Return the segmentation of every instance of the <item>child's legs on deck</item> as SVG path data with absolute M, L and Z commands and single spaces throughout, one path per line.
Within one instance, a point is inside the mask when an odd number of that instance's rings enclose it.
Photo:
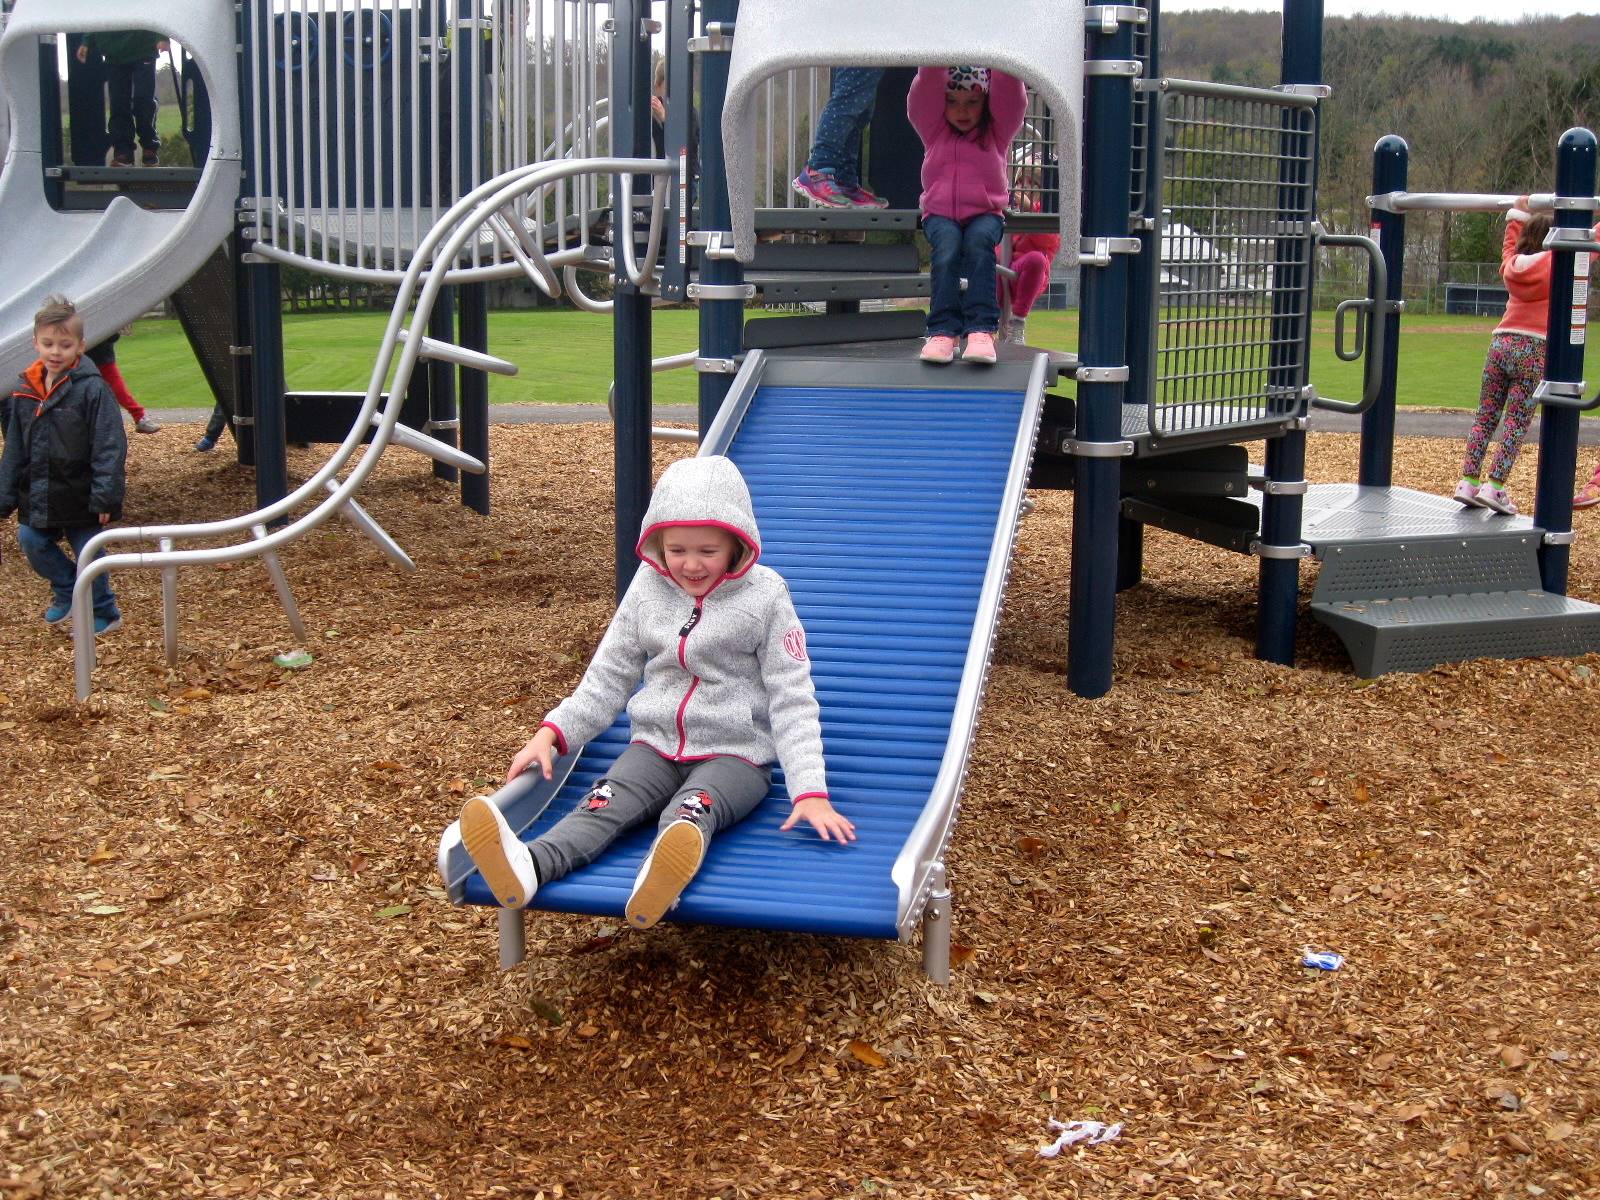
M 965 292 L 958 292 L 960 299 L 960 333 L 996 332 L 999 324 L 999 309 L 996 290 L 995 251 L 1004 230 L 1003 220 L 999 215 L 986 213 L 975 216 L 958 228 L 960 232 L 960 249 L 959 272 L 968 280 Z
M 923 219 L 923 230 L 930 246 L 930 306 L 926 326 L 926 334 L 956 336 L 963 332 L 960 281 L 960 260 L 962 252 L 962 230 L 960 225 L 948 218 L 930 215 Z
M 542 885 L 594 861 L 619 836 L 658 815 L 679 788 L 686 773 L 683 767 L 666 759 L 646 746 L 632 743 L 618 757 L 610 769 L 578 803 L 576 807 L 547 832 L 528 844 Z
M 134 126 L 141 146 L 153 150 L 159 148 L 160 140 L 156 124 L 158 105 L 156 97 L 156 64 L 153 58 L 134 65 L 131 86 L 131 109 Z
M 1479 477 L 1489 442 L 1493 435 L 1505 405 L 1509 379 L 1506 350 L 1501 335 L 1494 335 L 1485 363 L 1480 393 L 1480 406 L 1472 428 L 1468 435 L 1461 474 L 1473 478 Z
M 829 99 L 819 115 L 809 159 L 811 168 L 833 170 L 836 184 L 844 188 L 860 185 L 861 136 L 874 110 L 878 85 L 883 73 L 883 68 L 835 68 L 832 73 Z
M 131 159 L 134 147 L 135 124 L 134 111 L 134 72 L 138 64 L 106 63 L 109 118 L 107 130 L 114 154 Z
M 1488 473 L 1489 479 L 1503 486 L 1513 470 L 1534 414 L 1533 394 L 1544 373 L 1546 343 L 1534 338 L 1518 338 L 1519 342 L 1528 344 L 1515 346 L 1508 355 L 1510 380 L 1506 395 L 1505 412 L 1500 444 Z
M 1049 261 L 1042 252 L 1033 250 L 1014 257 L 1010 265 L 1018 277 L 1012 281 L 1012 314 L 1019 318 L 1025 318 L 1048 284 L 1050 269 Z
M 729 756 L 720 756 L 693 764 L 685 779 L 661 814 L 659 824 L 663 829 L 680 818 L 694 821 L 708 839 L 742 820 L 755 810 L 770 789 L 770 771 L 741 759 Z

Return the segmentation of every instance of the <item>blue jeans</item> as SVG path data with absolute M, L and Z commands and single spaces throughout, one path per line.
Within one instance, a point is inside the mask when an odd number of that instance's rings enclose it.
M 51 585 L 54 603 L 65 606 L 70 603 L 77 572 L 76 563 L 65 554 L 58 543 L 63 536 L 71 546 L 75 557 L 81 560 L 83 546 L 102 528 L 97 525 L 72 527 L 64 529 L 40 529 L 18 523 L 18 542 L 32 568 Z M 92 585 L 93 609 L 96 616 L 113 618 L 119 615 L 108 574 L 100 574 Z
M 963 224 L 949 218 L 929 215 L 923 218 L 923 230 L 931 248 L 931 297 L 926 329 L 928 335 L 958 336 L 975 332 L 996 333 L 1000 321 L 996 290 L 995 251 L 1004 230 L 1004 221 L 998 214 L 984 213 L 971 218 Z M 965 292 L 961 290 L 961 278 L 968 280 Z
M 836 184 L 842 188 L 860 186 L 861 136 L 873 114 L 878 84 L 884 72 L 883 68 L 837 68 L 832 71 L 829 99 L 819 115 L 808 162 L 813 169 L 832 171 Z

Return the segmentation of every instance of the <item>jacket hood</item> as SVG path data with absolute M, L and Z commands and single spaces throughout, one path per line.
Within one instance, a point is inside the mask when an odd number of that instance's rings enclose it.
M 741 547 L 726 578 L 737 578 L 747 572 L 760 557 L 760 538 L 748 487 L 736 466 L 728 457 L 711 455 L 682 460 L 669 466 L 655 486 L 635 551 L 642 560 L 664 576 L 670 577 L 661 548 L 662 532 L 666 526 L 682 525 L 723 528 L 735 536 Z

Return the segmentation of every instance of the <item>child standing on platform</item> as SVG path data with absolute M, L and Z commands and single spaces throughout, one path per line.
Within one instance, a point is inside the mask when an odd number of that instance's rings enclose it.
M 921 360 L 941 364 L 954 360 L 958 339 L 965 335 L 964 361 L 991 364 L 996 361 L 994 337 L 1000 321 L 996 293 L 995 251 L 1004 230 L 1003 216 L 1008 196 L 1006 165 L 1010 144 L 1020 129 L 1026 108 L 1026 91 L 1020 80 L 1001 71 L 971 66 L 919 68 L 907 97 L 908 118 L 925 145 L 920 203 L 924 232 L 931 247 L 931 299 Z
M 770 789 L 770 763 L 781 762 L 793 803 L 784 831 L 805 820 L 826 840 L 854 841 L 854 825 L 832 807 L 826 789 L 818 709 L 802 629 L 783 578 L 759 562 L 760 541 L 748 488 L 735 465 L 723 456 L 683 460 L 666 469 L 653 495 L 637 547 L 640 566 L 577 690 L 550 712 L 508 769 L 507 783 L 535 763 L 549 780 L 553 757 L 602 733 L 626 705 L 633 741 L 564 819 L 529 844 L 517 838 L 491 799 L 469 799 L 459 819 L 463 845 L 502 907 L 524 908 L 541 886 L 593 861 L 619 836 L 650 819 L 661 827 L 626 905 L 627 922 L 634 928 L 650 928 L 672 907 L 700 867 L 712 837 L 752 813 Z
M 1060 249 L 1061 239 L 1058 233 L 1020 233 L 1012 235 L 1010 268 L 1016 275 L 1011 284 L 1011 309 L 1009 322 L 1002 331 L 1002 340 L 1011 344 L 1026 345 L 1026 321 L 1033 305 L 1048 288 L 1052 265 Z M 1015 212 L 1043 212 L 1043 173 L 1040 169 L 1039 151 L 1034 149 L 1022 157 L 1012 201 Z
M 1542 245 L 1553 224 L 1549 213 L 1530 214 L 1529 197 L 1524 194 L 1508 212 L 1503 242 L 1501 274 L 1509 294 L 1505 313 L 1494 330 L 1483 373 L 1479 410 L 1467 441 L 1461 479 L 1454 492 L 1455 500 L 1470 507 L 1486 507 L 1511 516 L 1518 512 L 1505 488 L 1532 420 L 1535 404 L 1532 396 L 1544 374 L 1549 315 L 1548 308 L 1552 271 L 1552 253 Z M 1485 478 L 1479 478 L 1488 445 L 1503 417 L 1500 447 Z
M 112 146 L 112 166 L 132 166 L 135 138 L 141 147 L 141 162 L 145 167 L 159 164 L 160 139 L 156 124 L 156 56 L 169 45 L 164 35 L 144 30 L 121 30 L 86 34 L 76 53 L 79 62 L 87 62 L 91 52 L 103 55 L 106 62 L 106 82 L 109 98 L 109 118 L 107 130 Z
M 125 486 L 126 441 L 120 410 L 111 392 L 86 354 L 82 321 L 71 301 L 52 295 L 34 317 L 34 344 L 40 358 L 24 371 L 7 400 L 3 414 L 4 447 L 0 454 L 0 520 L 18 511 L 18 541 L 32 568 L 52 586 L 52 602 L 43 614 L 47 624 L 66 629 L 77 566 L 57 544 L 65 538 L 79 559 L 89 538 L 121 515 Z M 93 585 L 95 635 L 112 632 L 122 624 L 108 574 L 99 575 Z

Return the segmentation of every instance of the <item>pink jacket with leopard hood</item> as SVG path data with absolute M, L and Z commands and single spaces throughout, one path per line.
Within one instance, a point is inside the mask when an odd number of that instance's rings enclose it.
M 1028 102 L 1022 81 L 1000 70 L 989 71 L 988 120 L 969 133 L 961 135 L 945 118 L 947 67 L 921 67 L 914 79 L 907 97 L 907 116 L 926 147 L 921 173 L 922 191 L 920 201 L 921 214 L 945 217 L 962 222 L 984 213 L 1004 214 L 1009 197 L 1006 164 L 1009 147 L 1021 127 Z
M 545 717 L 563 753 L 603 732 L 626 704 L 632 739 L 679 763 L 730 754 L 763 766 L 776 762 L 782 766 L 792 801 L 827 795 L 819 716 L 802 628 L 783 577 L 759 562 L 761 543 L 748 488 L 733 461 L 721 456 L 703 456 L 676 462 L 665 471 L 651 498 L 636 550 L 642 562 L 578 688 Z M 716 526 L 734 534 L 740 545 L 729 572 L 697 602 L 671 579 L 661 552 L 661 530 L 672 525 Z

